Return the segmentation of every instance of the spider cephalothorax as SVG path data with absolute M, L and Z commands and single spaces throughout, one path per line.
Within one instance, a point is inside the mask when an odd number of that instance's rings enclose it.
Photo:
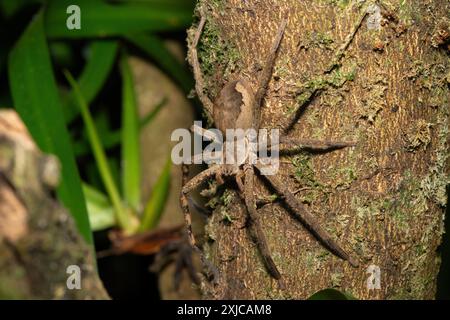
M 346 260 L 353 266 L 358 266 L 357 261 L 348 254 L 321 226 L 314 216 L 285 186 L 276 175 L 260 175 L 265 166 L 257 159 L 253 162 L 246 156 L 244 162 L 233 165 L 214 164 L 187 182 L 187 167 L 183 165 L 183 186 L 180 199 L 184 213 L 191 245 L 198 250 L 191 228 L 191 220 L 188 203 L 187 194 L 197 187 L 207 179 L 216 178 L 220 184 L 223 176 L 234 177 L 250 217 L 250 227 L 255 237 L 265 265 L 270 274 L 276 279 L 280 279 L 281 275 L 272 259 L 257 213 L 257 200 L 254 193 L 254 176 L 262 177 L 276 191 L 287 206 L 317 238 L 321 243 L 338 256 Z M 258 80 L 257 90 L 255 91 L 248 80 L 242 78 L 231 81 L 225 85 L 213 102 L 209 98 L 204 92 L 203 83 L 196 48 L 206 19 L 202 16 L 191 49 L 191 63 L 193 67 L 196 84 L 196 91 L 205 108 L 206 113 L 224 135 L 227 129 L 238 129 L 258 131 L 260 127 L 260 110 L 262 101 L 271 78 L 276 56 L 287 24 L 287 18 L 283 19 L 279 27 L 271 48 Z M 278 144 L 270 144 L 270 148 L 279 147 L 280 151 L 307 149 L 324 151 L 346 147 L 355 145 L 351 142 L 324 141 L 292 139 L 281 136 Z M 284 135 L 294 123 L 289 123 L 283 131 Z

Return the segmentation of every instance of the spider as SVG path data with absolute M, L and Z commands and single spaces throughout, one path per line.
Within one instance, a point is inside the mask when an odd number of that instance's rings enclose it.
M 275 190 L 287 207 L 302 223 L 326 248 L 339 257 L 349 262 L 352 266 L 357 267 L 359 263 L 340 246 L 320 224 L 312 213 L 292 194 L 281 180 L 275 175 L 260 175 L 264 167 L 260 161 L 250 162 L 247 158 L 241 165 L 230 165 L 214 164 L 188 181 L 188 168 L 186 164 L 182 164 L 183 176 L 183 185 L 180 196 L 180 202 L 184 215 L 189 241 L 192 247 L 201 254 L 201 249 L 197 247 L 195 238 L 192 232 L 191 219 L 189 208 L 188 194 L 208 179 L 215 178 L 219 184 L 223 184 L 223 177 L 234 178 L 238 187 L 240 195 L 247 209 L 250 229 L 254 237 L 265 266 L 270 275 L 277 280 L 281 279 L 281 275 L 272 258 L 257 212 L 257 201 L 254 190 L 254 182 L 255 176 L 261 178 Z M 198 96 L 205 109 L 205 113 L 214 123 L 216 128 L 224 134 L 226 129 L 254 129 L 257 133 L 260 126 L 261 105 L 271 78 L 277 54 L 287 23 L 287 16 L 282 19 L 260 75 L 256 92 L 254 93 L 249 81 L 242 78 L 228 82 L 213 102 L 204 92 L 203 81 L 197 54 L 197 47 L 206 19 L 202 15 L 193 40 L 191 51 L 191 62 L 196 83 L 195 88 Z M 314 151 L 326 152 L 337 149 L 354 146 L 355 142 L 321 141 L 308 139 L 296 140 L 285 136 L 297 121 L 297 117 L 290 117 L 285 125 L 281 125 L 280 152 L 307 149 Z

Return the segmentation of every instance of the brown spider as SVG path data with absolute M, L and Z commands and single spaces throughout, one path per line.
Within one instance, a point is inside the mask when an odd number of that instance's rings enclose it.
M 343 259 L 348 261 L 352 266 L 357 267 L 359 263 L 347 253 L 321 226 L 314 216 L 288 189 L 275 175 L 260 175 L 264 166 L 259 162 L 253 163 L 247 160 L 242 165 L 226 165 L 214 164 L 187 182 L 188 172 L 187 165 L 183 163 L 183 185 L 180 197 L 180 202 L 184 213 L 189 241 L 195 250 L 201 253 L 196 243 L 191 226 L 191 218 L 187 195 L 207 179 L 215 178 L 219 184 L 223 182 L 222 177 L 234 177 L 248 212 L 250 220 L 250 228 L 254 235 L 265 265 L 270 275 L 276 279 L 280 279 L 281 275 L 272 259 L 257 213 L 257 203 L 254 192 L 254 177 L 256 173 L 271 185 L 292 212 L 317 239 L 332 252 Z M 282 20 L 258 81 L 258 88 L 255 94 L 248 80 L 242 79 L 231 81 L 224 86 L 213 103 L 204 92 L 203 81 L 197 55 L 197 47 L 206 19 L 202 16 L 195 35 L 191 51 L 191 61 L 196 82 L 196 89 L 198 96 L 204 107 L 207 115 L 222 133 L 227 129 L 253 129 L 257 132 L 260 127 L 261 104 L 271 78 L 276 57 L 287 23 L 286 17 Z M 297 121 L 297 117 L 290 117 L 288 123 L 282 126 L 280 141 L 280 152 L 304 149 L 320 151 L 327 151 L 356 145 L 352 142 L 320 141 L 307 139 L 301 140 L 286 138 L 286 134 Z

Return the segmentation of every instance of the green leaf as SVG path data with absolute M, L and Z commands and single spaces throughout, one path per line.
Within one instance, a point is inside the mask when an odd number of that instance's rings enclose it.
M 347 293 L 342 292 L 338 290 L 330 288 L 326 289 L 324 289 L 319 291 L 315 293 L 310 297 L 309 296 L 308 300 L 357 300 L 356 298 L 351 295 Z
M 153 107 L 154 108 L 141 118 L 140 123 L 140 128 L 141 130 L 150 123 L 152 122 L 152 121 L 156 116 L 164 105 L 166 105 L 167 101 L 168 101 L 167 97 L 164 97 L 157 105 Z
M 122 136 L 122 129 L 112 131 L 107 131 L 103 132 L 100 136 L 102 143 L 103 147 L 107 150 L 115 147 L 120 144 Z M 164 98 L 161 102 L 157 104 L 154 108 L 141 118 L 139 123 L 140 131 L 153 120 L 159 112 L 163 106 L 167 103 L 168 99 Z M 86 140 L 82 140 L 74 143 L 74 151 L 77 157 L 87 155 L 90 151 L 90 146 Z
M 103 86 L 114 64 L 119 42 L 112 40 L 96 40 L 91 43 L 88 60 L 77 82 L 78 82 L 81 92 L 88 105 L 91 103 Z M 79 109 L 77 105 L 75 94 L 71 92 L 66 103 L 65 114 L 67 122 L 71 122 L 79 113 Z
M 120 66 L 122 77 L 122 145 L 122 189 L 125 202 L 138 213 L 141 203 L 141 196 L 140 192 L 141 186 L 140 146 L 139 135 L 139 119 L 137 107 L 137 103 L 135 94 L 133 76 L 128 61 L 127 55 L 124 54 L 120 62 Z
M 107 196 L 93 187 L 87 184 L 83 184 L 82 186 L 86 201 L 90 224 L 93 231 L 97 231 L 105 229 L 116 225 L 116 221 L 115 217 L 114 210 Z
M 82 0 L 59 0 L 55 1 L 51 1 L 47 9 L 45 25 L 48 36 L 52 38 L 108 37 L 143 31 L 162 31 L 183 30 L 191 24 L 192 18 L 192 11 L 190 8 L 174 6 L 170 7 L 166 5 L 133 3 L 127 4 L 110 4 L 102 1 Z M 78 5 L 81 13 L 80 22 L 80 29 L 75 29 L 71 30 L 66 27 L 66 20 L 71 16 L 65 12 L 67 7 L 73 4 Z
M 8 66 L 10 87 L 15 107 L 37 144 L 43 152 L 55 154 L 62 163 L 62 180 L 57 190 L 58 197 L 72 214 L 79 230 L 82 235 L 88 242 L 92 244 L 92 237 L 84 198 L 81 187 L 81 183 L 72 148 L 69 135 L 65 125 L 61 103 L 51 65 L 49 53 L 45 37 L 41 12 L 36 15 L 19 40 L 10 54 Z
M 120 227 L 127 233 L 132 233 L 134 230 L 132 216 L 127 213 L 122 205 L 122 202 L 116 185 L 113 178 L 105 152 L 102 146 L 93 120 L 88 107 L 78 85 L 72 76 L 68 71 L 64 71 L 65 75 L 72 87 L 76 96 L 80 108 L 81 114 L 87 130 L 88 136 L 101 178 L 115 211 L 117 221 Z
M 156 61 L 161 68 L 173 79 L 179 84 L 185 93 L 189 93 L 194 85 L 193 79 L 187 68 L 179 62 L 167 48 L 160 38 L 155 35 L 139 34 L 128 34 L 124 38 L 143 51 Z
M 145 208 L 141 224 L 139 229 L 141 232 L 153 229 L 157 224 L 163 211 L 166 202 L 168 197 L 170 185 L 171 159 L 169 156 L 168 158 L 162 172 L 158 178 L 153 188 L 152 192 L 148 201 Z

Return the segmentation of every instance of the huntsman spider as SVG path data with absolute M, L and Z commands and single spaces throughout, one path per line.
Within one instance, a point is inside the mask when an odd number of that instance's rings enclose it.
M 220 184 L 224 182 L 223 178 L 234 178 L 238 187 L 240 195 L 246 207 L 250 220 L 249 228 L 253 234 L 265 266 L 267 270 L 274 279 L 280 279 L 281 275 L 272 258 L 260 221 L 257 211 L 257 201 L 254 190 L 254 177 L 261 178 L 275 190 L 287 207 L 315 237 L 319 241 L 329 250 L 339 257 L 349 262 L 352 266 L 357 267 L 358 263 L 322 226 L 306 206 L 289 191 L 285 184 L 275 175 L 260 175 L 265 165 L 258 159 L 252 161 L 246 156 L 243 162 L 235 165 L 225 164 L 214 164 L 188 181 L 188 168 L 186 164 L 182 164 L 183 172 L 183 185 L 180 197 L 180 202 L 184 214 L 189 242 L 196 251 L 201 253 L 192 231 L 188 194 L 207 180 L 213 178 Z M 205 109 L 206 114 L 213 120 L 215 127 L 225 134 L 226 129 L 241 129 L 246 130 L 253 129 L 258 132 L 260 125 L 261 106 L 269 83 L 271 79 L 278 50 L 284 34 L 288 19 L 284 17 L 280 24 L 258 79 L 256 92 L 253 91 L 250 81 L 242 78 L 228 82 L 222 89 L 213 102 L 204 91 L 203 81 L 197 54 L 197 47 L 206 19 L 201 17 L 191 48 L 191 62 L 196 83 L 196 92 Z M 325 152 L 341 148 L 354 146 L 355 142 L 325 141 L 286 138 L 286 134 L 294 125 L 298 119 L 292 116 L 286 125 L 282 126 L 279 144 L 270 148 L 279 147 L 280 152 L 305 149 Z M 202 130 L 196 127 L 195 132 L 202 134 Z

